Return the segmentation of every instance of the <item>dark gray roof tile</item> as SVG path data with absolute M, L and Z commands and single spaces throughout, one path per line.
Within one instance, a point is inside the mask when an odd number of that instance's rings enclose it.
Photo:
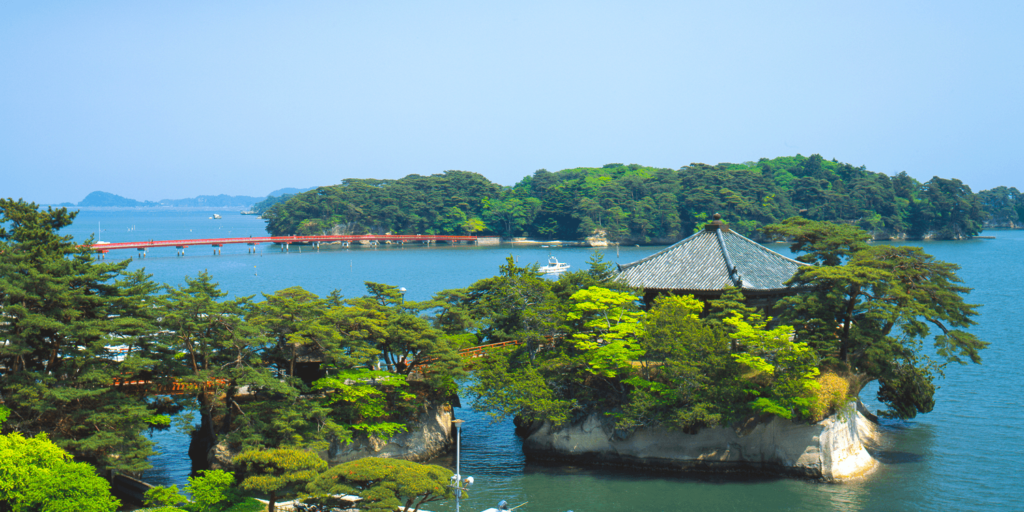
M 723 241 L 733 264 L 738 272 L 730 272 L 726 262 L 727 258 L 715 229 L 706 229 L 652 255 L 627 265 L 620 265 L 617 279 L 639 288 L 654 290 L 717 291 L 740 283 L 744 291 L 781 291 L 791 289 L 784 284 L 794 275 L 799 267 L 807 265 L 770 250 L 751 240 L 727 229 L 721 231 Z

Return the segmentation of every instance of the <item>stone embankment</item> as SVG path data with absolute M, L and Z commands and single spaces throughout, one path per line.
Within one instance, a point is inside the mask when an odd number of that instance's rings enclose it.
M 532 426 L 522 446 L 528 458 L 548 461 L 640 467 L 686 471 L 749 471 L 806 477 L 828 481 L 841 481 L 864 475 L 876 466 L 876 462 L 863 446 L 875 439 L 876 430 L 869 413 L 858 401 L 842 412 L 814 424 L 799 424 L 776 416 L 760 421 L 752 420 L 734 428 L 706 428 L 694 434 L 664 429 L 640 429 L 627 436 L 615 430 L 613 420 L 593 414 L 579 422 L 556 429 L 548 423 Z

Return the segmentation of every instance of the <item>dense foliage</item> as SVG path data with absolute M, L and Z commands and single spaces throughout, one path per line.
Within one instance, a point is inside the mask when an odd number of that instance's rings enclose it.
M 749 237 L 758 237 L 759 228 L 798 215 L 814 220 L 853 224 L 880 238 L 910 236 L 956 239 L 979 234 L 986 219 L 1000 220 L 997 226 L 1018 223 L 1024 204 L 1016 189 L 999 188 L 976 195 L 959 180 L 935 177 L 922 184 L 904 172 L 892 177 L 814 154 L 735 164 L 708 165 L 697 163 L 675 170 L 612 163 L 599 168 L 568 169 L 553 173 L 542 169 L 511 187 L 501 187 L 476 174 L 456 170 L 430 176 L 411 175 L 397 180 L 348 180 L 289 198 L 272 206 L 264 212 L 270 234 L 454 234 L 484 234 L 555 239 L 577 239 L 601 233 L 614 242 L 661 243 L 681 239 L 713 213 L 722 213 L 736 230 Z
M 43 433 L 27 439 L 18 432 L 0 435 L 0 512 L 25 512 L 45 511 L 62 512 L 112 512 L 120 505 L 119 501 L 111 496 L 109 483 L 98 475 L 92 465 L 73 461 L 70 454 L 53 443 Z M 0 405 L 0 424 L 4 423 L 10 411 Z
M 603 262 L 595 259 L 590 270 L 566 273 L 557 281 L 543 280 L 533 267 L 517 267 L 510 258 L 497 277 L 482 280 L 465 290 L 452 290 L 440 294 L 449 304 L 437 321 L 449 329 L 464 328 L 490 340 L 518 339 L 520 343 L 475 361 L 468 391 L 478 411 L 530 421 L 573 422 L 594 413 L 613 416 L 622 431 L 655 426 L 687 430 L 724 424 L 756 413 L 814 422 L 840 408 L 869 381 L 880 381 L 878 398 L 889 407 L 887 415 L 907 419 L 933 408 L 935 383 L 947 363 L 980 362 L 980 352 L 987 344 L 964 330 L 975 323 L 976 307 L 963 301 L 969 291 L 955 274 L 957 266 L 936 260 L 916 247 L 865 244 L 871 235 L 853 226 L 818 222 L 796 217 L 766 228 L 766 236 L 790 239 L 807 265 L 792 280 L 806 290 L 779 303 L 780 318 L 772 321 L 743 304 L 742 294 L 734 288 L 706 304 L 687 296 L 660 296 L 642 309 L 636 293 L 609 279 Z
M 475 361 L 468 391 L 474 398 L 474 408 L 500 417 L 513 416 L 524 422 L 551 421 L 558 424 L 573 421 L 593 413 L 611 414 L 621 430 L 658 426 L 687 430 L 720 424 L 744 414 L 759 413 L 808 418 L 816 399 L 817 358 L 811 346 L 791 339 L 792 327 L 768 327 L 766 320 L 748 308 L 724 309 L 742 298 L 736 290 L 704 314 L 704 304 L 690 297 L 667 297 L 657 300 L 648 311 L 641 308 L 635 291 L 611 280 L 606 263 L 596 256 L 589 269 L 566 273 L 557 281 L 544 280 L 534 267 L 518 267 L 510 258 L 498 276 L 480 281 L 466 290 L 451 290 L 440 295 L 448 300 L 447 315 L 479 319 L 477 324 L 460 324 L 492 340 L 519 339 L 519 345 L 489 352 L 487 357 Z
M 424 233 L 459 234 L 480 231 L 483 225 L 481 218 L 485 211 L 485 203 L 501 195 L 501 187 L 474 173 L 448 170 L 445 174 L 426 177 L 411 175 L 400 180 L 349 179 L 336 186 L 319 188 L 293 197 L 270 208 L 263 216 L 269 220 L 267 229 L 270 233 L 307 235 L 327 233 L 344 234 L 387 233 Z
M 993 189 L 983 191 L 978 194 L 983 208 L 990 217 L 986 224 L 995 227 L 1017 228 L 1021 226 L 1024 219 L 1024 195 L 1014 187 L 999 186 Z
M 323 299 L 300 288 L 289 288 L 255 301 L 250 297 L 229 298 L 205 272 L 176 287 L 160 286 L 142 271 L 126 272 L 127 263 L 102 263 L 85 248 L 56 233 L 76 216 L 63 209 L 40 211 L 35 204 L 3 199 L 0 203 L 0 368 L 0 399 L 10 410 L 0 434 L 31 436 L 43 434 L 77 458 L 120 473 L 136 474 L 149 467 L 152 443 L 145 434 L 150 429 L 170 428 L 170 414 L 197 409 L 201 421 L 191 434 L 208 443 L 226 442 L 235 449 L 272 454 L 275 449 L 326 449 L 330 443 L 344 443 L 361 434 L 383 440 L 406 430 L 426 403 L 442 404 L 455 395 L 455 380 L 464 374 L 457 350 L 471 337 L 449 334 L 433 326 L 422 312 L 434 304 L 405 301 L 396 287 L 367 282 L 367 296 L 345 299 L 336 291 Z M 174 395 L 163 391 L 174 385 L 185 390 Z
M 236 476 L 214 471 L 190 482 L 188 503 L 173 489 L 158 489 L 152 502 L 188 510 L 226 510 L 241 498 L 235 491 L 259 492 L 275 501 L 279 495 L 355 488 L 366 492 L 365 507 L 412 507 L 447 496 L 449 471 L 423 466 L 366 461 L 328 472 L 315 452 L 362 435 L 384 440 L 404 431 L 425 402 L 444 403 L 456 395 L 456 380 L 467 377 L 458 349 L 482 343 L 518 340 L 474 360 L 467 390 L 478 410 L 526 421 L 571 422 L 594 413 L 611 416 L 622 431 L 659 426 L 690 431 L 753 415 L 772 415 L 812 422 L 845 405 L 867 381 L 876 380 L 888 415 L 907 419 L 934 407 L 935 380 L 949 363 L 979 362 L 985 343 L 966 331 L 977 314 L 953 265 L 939 261 L 915 247 L 866 244 L 872 235 L 851 224 L 832 224 L 797 216 L 764 228 L 764 237 L 789 239 L 807 264 L 792 280 L 807 292 L 785 299 L 775 323 L 745 305 L 738 289 L 705 304 L 690 297 L 668 296 L 640 305 L 637 291 L 615 280 L 611 266 L 596 253 L 589 266 L 548 281 L 534 266 L 520 267 L 510 256 L 495 276 L 422 302 L 406 301 L 398 288 L 368 281 L 363 297 L 344 299 L 337 291 L 323 298 L 295 286 L 261 298 L 230 298 L 204 272 L 174 288 L 154 283 L 144 271 L 126 272 L 126 263 L 99 263 L 86 249 L 57 234 L 76 214 L 12 200 L 0 200 L 0 408 L 0 510 L 37 510 L 14 504 L 90 500 L 87 510 L 108 510 L 117 505 L 94 468 L 132 474 L 147 468 L 152 445 L 145 432 L 170 426 L 169 415 L 189 408 L 202 414 L 194 436 L 238 449 Z M 959 193 L 962 208 L 936 213 L 915 202 L 916 216 L 941 216 L 953 232 L 972 229 L 965 187 L 933 180 L 931 188 Z M 187 386 L 183 393 L 167 395 L 157 390 L 172 384 Z M 449 173 L 452 179 L 484 184 L 467 173 Z M 493 204 L 487 197 L 476 204 L 486 219 Z M 1017 200 L 1011 188 L 998 196 Z M 949 196 L 936 191 L 932 205 Z M 1003 204 L 1008 219 L 1017 211 Z
M 867 245 L 868 234 L 855 228 L 794 218 L 765 229 L 768 234 L 794 241 L 792 250 L 805 253 L 799 259 L 817 265 L 800 268 L 792 283 L 812 288 L 810 292 L 782 300 L 780 307 L 782 320 L 797 326 L 797 337 L 815 348 L 824 363 L 844 373 L 858 375 L 860 382 L 877 379 L 880 384 L 878 398 L 891 409 L 883 414 L 910 419 L 920 412 L 930 412 L 934 406 L 935 379 L 948 363 L 980 362 L 980 351 L 988 345 L 963 329 L 977 324 L 973 319 L 979 306 L 966 303 L 963 296 L 971 291 L 956 274 L 959 266 L 937 260 L 915 246 Z M 932 350 L 925 350 L 922 343 L 930 338 Z
M 163 404 L 125 393 L 112 385 L 120 376 L 138 374 L 135 358 L 117 361 L 111 348 L 126 339 L 145 336 L 157 331 L 144 299 L 154 290 L 140 275 L 123 273 L 127 263 L 103 263 L 94 261 L 89 250 L 72 242 L 70 236 L 59 236 L 56 231 L 70 224 L 75 216 L 64 209 L 37 211 L 36 205 L 0 199 L 0 310 L 3 314 L 0 335 L 0 396 L 12 411 L 2 431 L 34 435 L 47 432 L 53 442 L 74 454 L 116 471 L 132 472 L 144 470 L 153 443 L 139 434 L 152 425 L 166 424 Z
M 145 492 L 144 503 L 160 512 L 235 512 L 239 509 L 251 509 L 250 500 L 241 496 L 234 486 L 235 478 L 233 473 L 221 470 L 201 470 L 198 475 L 189 477 L 183 493 L 179 493 L 176 485 L 168 486 L 156 486 Z M 256 502 L 258 511 L 264 510 L 263 505 Z
M 291 448 L 276 448 L 267 450 L 250 450 L 237 455 L 232 462 L 242 467 L 241 472 L 244 477 L 241 481 L 239 487 L 244 490 L 257 491 L 267 494 L 269 498 L 268 511 L 274 512 L 278 495 L 304 485 L 318 476 L 319 472 L 327 469 L 327 463 L 315 452 Z
M 365 458 L 340 464 L 322 473 L 306 487 L 308 491 L 316 495 L 357 495 L 363 498 L 358 504 L 360 510 L 371 512 L 388 512 L 399 510 L 410 512 L 418 511 L 423 504 L 453 497 L 454 490 L 449 486 L 453 472 L 440 466 L 419 464 L 409 461 L 386 458 Z

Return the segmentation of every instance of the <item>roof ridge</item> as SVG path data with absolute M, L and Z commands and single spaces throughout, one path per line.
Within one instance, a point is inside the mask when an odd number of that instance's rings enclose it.
M 671 245 L 659 251 L 639 260 L 623 265 L 619 264 L 618 267 L 620 271 L 635 266 L 652 259 L 662 254 L 670 251 L 677 246 L 697 237 L 707 231 L 702 230 L 701 232 L 697 232 L 692 235 L 674 243 Z
M 802 266 L 807 266 L 811 264 L 802 262 L 798 260 L 788 257 L 770 249 L 757 242 L 750 239 L 732 230 L 731 233 L 759 248 L 759 249 L 782 258 L 785 260 L 795 263 Z
M 618 265 L 618 278 L 635 286 L 647 289 L 719 290 L 729 286 L 739 286 L 746 290 L 783 290 L 791 288 L 784 283 L 800 268 L 807 264 L 785 256 L 733 231 L 715 230 L 702 230 L 646 257 L 624 265 Z

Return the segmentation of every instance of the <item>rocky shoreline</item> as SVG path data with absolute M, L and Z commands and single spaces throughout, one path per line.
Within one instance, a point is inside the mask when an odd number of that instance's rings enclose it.
M 446 404 L 430 404 L 425 406 L 416 419 L 409 424 L 407 432 L 396 435 L 385 442 L 379 439 L 370 437 L 362 433 L 358 433 L 353 441 L 344 445 L 335 443 L 326 451 L 319 452 L 320 457 L 331 466 L 366 457 L 380 457 L 402 459 L 417 462 L 426 462 L 451 451 L 454 446 L 454 439 L 452 422 L 454 418 L 451 407 Z M 193 447 L 190 451 L 194 469 L 215 469 L 234 470 L 232 459 L 238 452 L 223 441 L 209 447 L 204 452 L 201 439 L 193 438 Z
M 863 476 L 875 468 L 877 463 L 863 446 L 873 441 L 877 434 L 873 417 L 859 402 L 849 404 L 845 410 L 814 424 L 801 424 L 777 417 L 749 421 L 731 428 L 706 428 L 695 434 L 663 429 L 641 429 L 628 435 L 614 429 L 614 420 L 593 414 L 573 424 L 557 428 L 546 422 L 526 429 L 523 449 L 529 460 L 563 463 L 607 465 L 688 472 L 721 472 L 740 471 L 777 474 L 837 482 Z
M 876 418 L 857 400 L 842 411 L 814 424 L 796 423 L 779 417 L 755 418 L 730 427 L 706 428 L 694 434 L 665 429 L 641 429 L 629 434 L 615 429 L 613 420 L 595 413 L 575 423 L 557 428 L 546 422 L 520 428 L 519 433 L 524 437 L 523 451 L 528 460 L 547 463 L 615 466 L 685 472 L 747 472 L 808 478 L 828 482 L 839 482 L 865 476 L 877 466 L 877 462 L 864 448 L 877 442 Z M 362 435 L 346 445 L 334 445 L 319 455 L 332 466 L 364 457 L 381 457 L 427 462 L 453 450 L 452 408 L 444 405 L 429 405 L 405 432 L 385 442 Z M 223 442 L 209 448 L 205 460 L 207 468 L 233 470 L 231 459 L 236 453 Z

